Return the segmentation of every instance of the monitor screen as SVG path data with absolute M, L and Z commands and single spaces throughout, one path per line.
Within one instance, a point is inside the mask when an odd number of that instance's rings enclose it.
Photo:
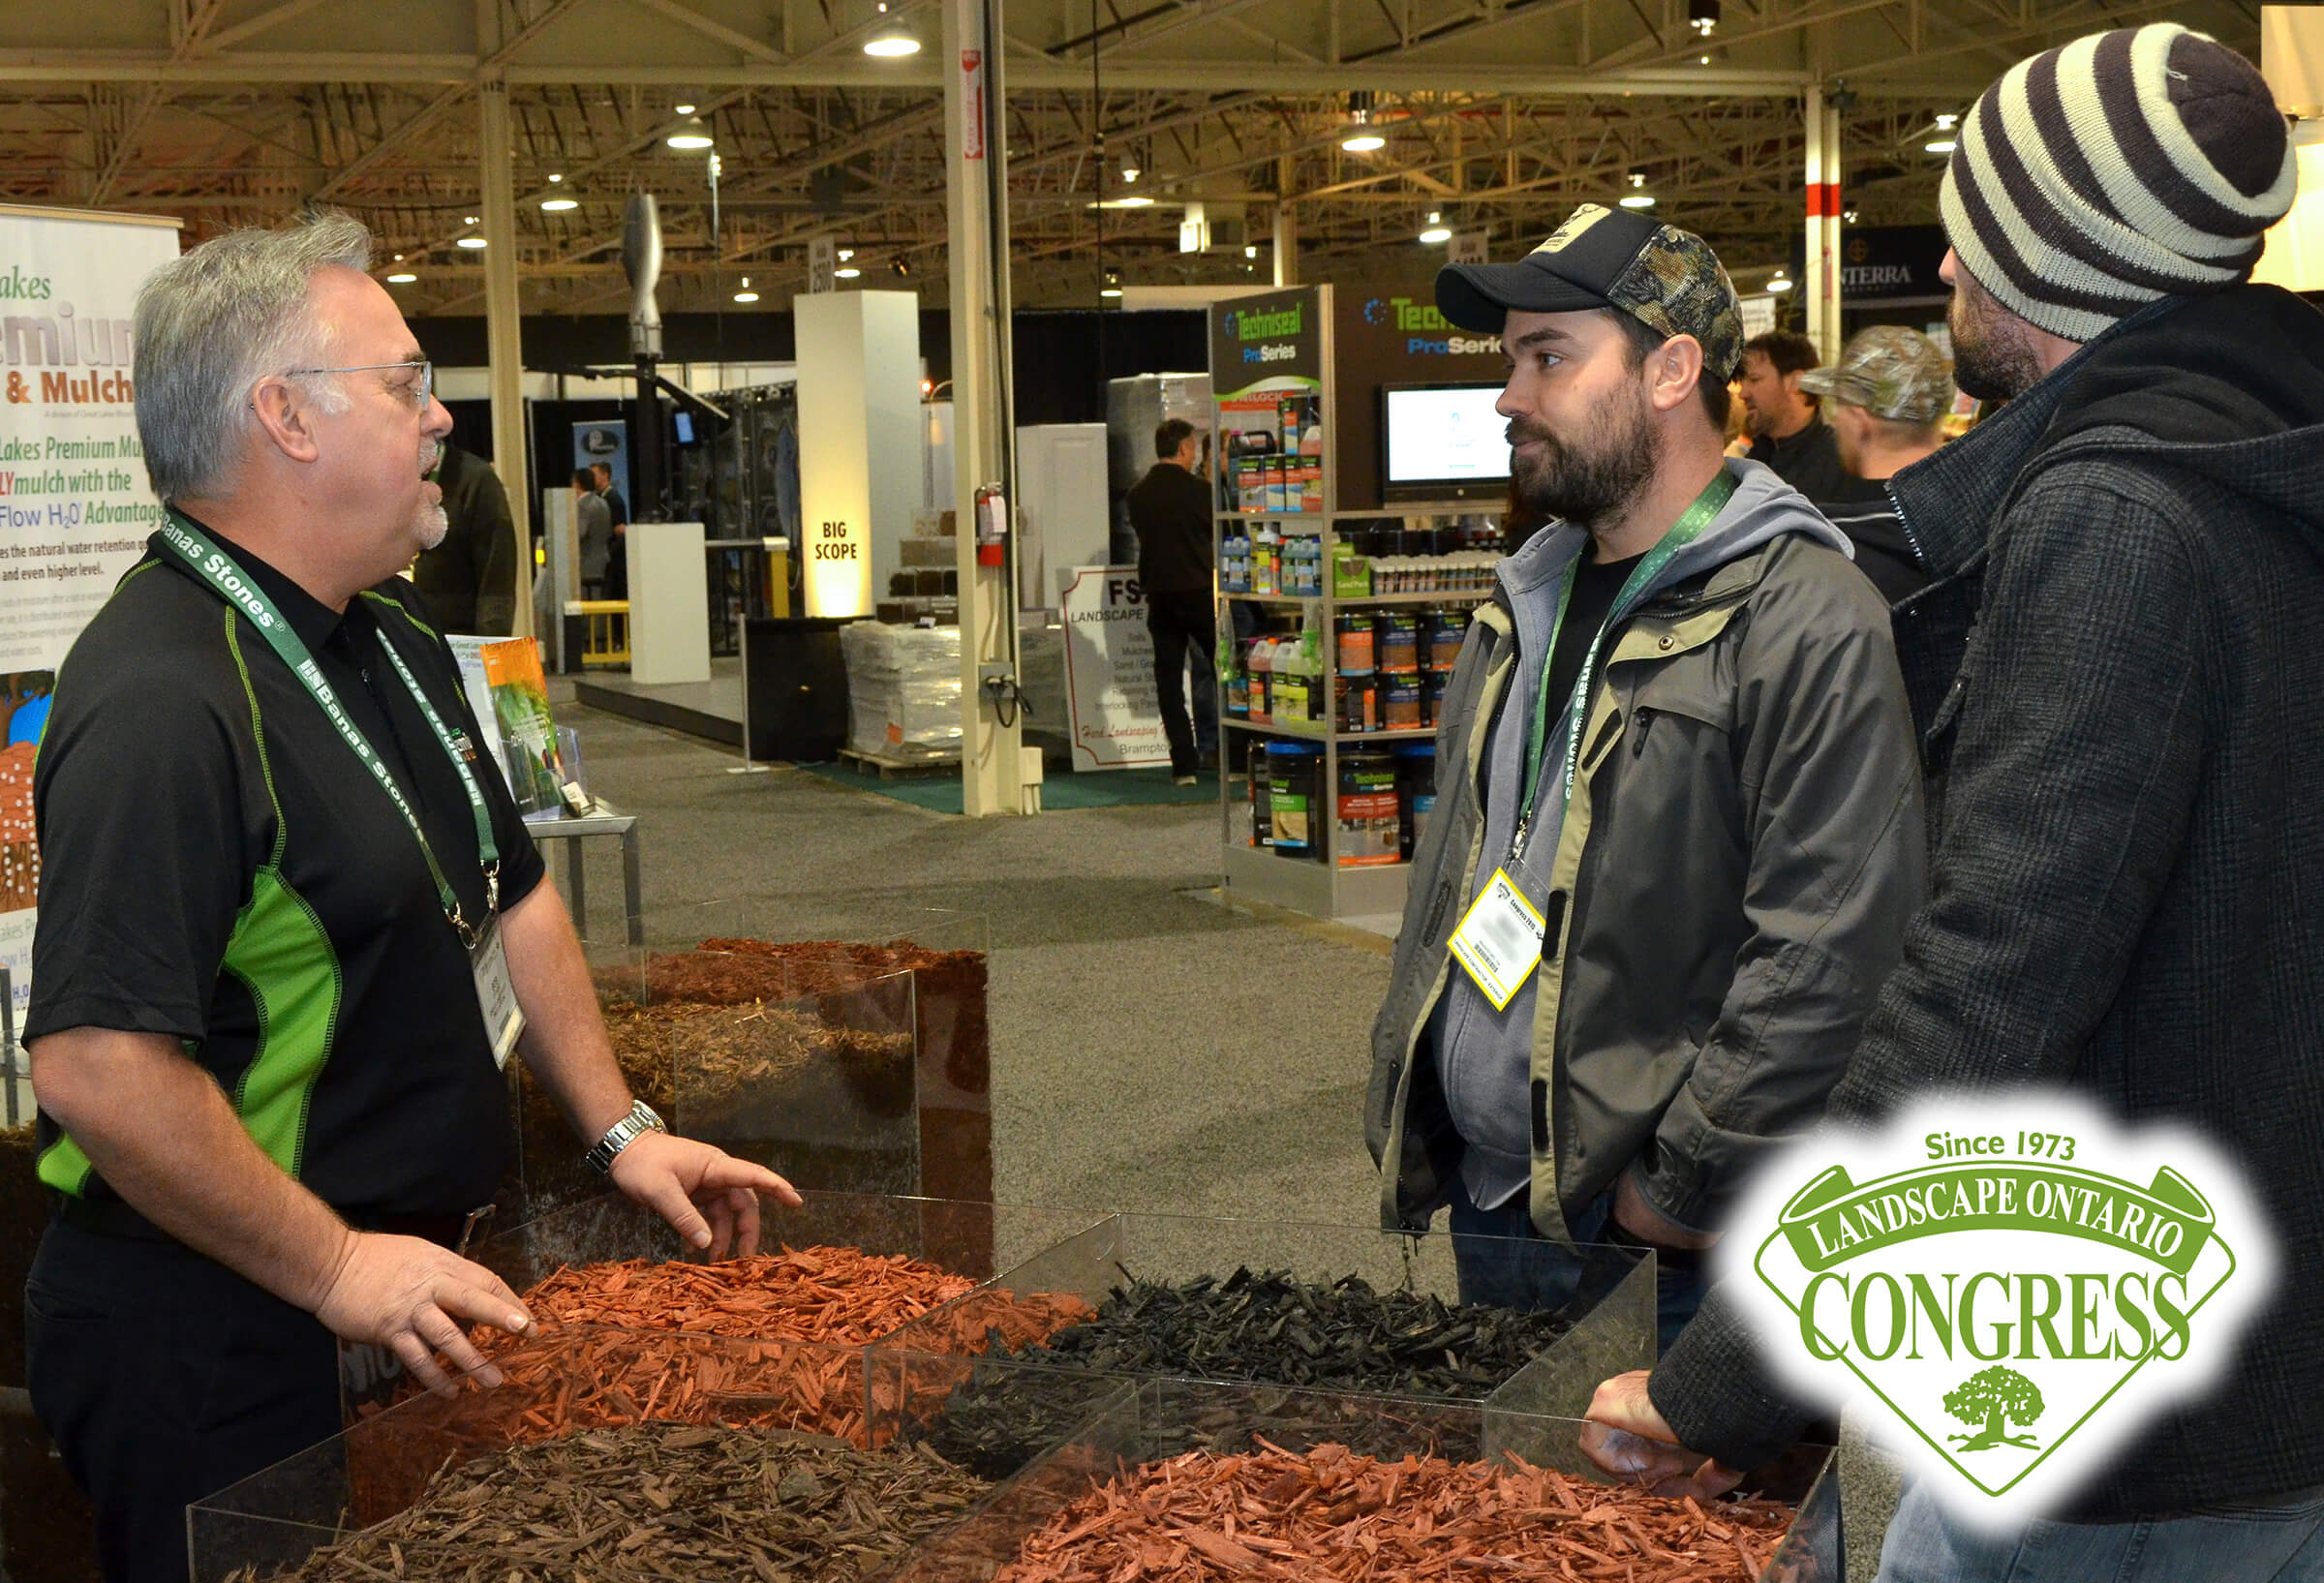
M 680 444 L 691 444 L 695 438 L 692 414 L 684 411 L 679 411 L 674 415 L 674 426 L 676 442 Z
M 1510 476 L 1510 449 L 1506 437 L 1507 421 L 1493 409 L 1504 388 L 1498 384 L 1424 386 L 1383 387 L 1383 484 L 1393 490 L 1431 485 L 1488 485 L 1503 482 Z

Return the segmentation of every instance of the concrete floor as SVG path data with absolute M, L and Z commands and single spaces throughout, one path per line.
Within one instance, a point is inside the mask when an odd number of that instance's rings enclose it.
M 940 933 L 961 944 L 959 923 L 919 909 L 955 909 L 982 919 L 991 968 L 994 1191 L 999 1202 L 1372 1225 L 1377 1213 L 1377 1177 L 1361 1139 L 1369 1025 L 1387 986 L 1385 940 L 1231 910 L 1204 895 L 1217 882 L 1218 815 L 1213 806 L 1079 810 L 974 822 L 933 813 L 784 768 L 734 776 L 735 752 L 575 705 L 566 692 L 558 718 L 579 726 L 592 790 L 640 816 L 649 949 L 685 948 L 716 933 L 785 938 Z M 1896 1488 L 1894 1470 L 1857 1449 L 1846 1459 L 1850 1583 L 1870 1580 Z M 620 875 L 613 842 L 591 853 L 588 885 L 596 936 L 619 936 Z

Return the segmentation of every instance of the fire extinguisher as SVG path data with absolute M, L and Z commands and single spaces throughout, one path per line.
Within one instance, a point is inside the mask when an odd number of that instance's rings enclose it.
M 1004 564 L 1004 547 L 1008 526 L 1008 509 L 1001 484 L 996 482 L 979 485 L 974 494 L 975 509 L 976 559 L 980 566 L 998 567 Z

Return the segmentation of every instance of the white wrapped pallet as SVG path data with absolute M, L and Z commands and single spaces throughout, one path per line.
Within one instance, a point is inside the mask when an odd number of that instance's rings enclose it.
M 849 746 L 856 753 L 925 761 L 957 760 L 962 751 L 961 698 L 961 639 L 958 625 L 923 627 L 856 621 L 841 627 L 840 636 L 848 681 L 850 704 Z

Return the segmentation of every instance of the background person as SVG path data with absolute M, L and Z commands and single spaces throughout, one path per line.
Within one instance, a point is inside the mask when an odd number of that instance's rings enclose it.
M 2312 1404 L 2323 1337 L 2324 1160 L 2315 1065 L 2324 1009 L 2324 315 L 2248 275 L 2297 186 L 2284 122 L 2257 70 L 2230 49 L 2172 23 L 2096 34 L 2015 65 L 1972 108 L 1941 188 L 1956 380 L 1969 395 L 2008 405 L 1890 485 L 1939 581 L 1897 614 L 1897 636 L 1938 787 L 1934 881 L 1830 1108 L 1834 1119 L 1869 1124 L 1929 1091 L 2063 1084 L 2131 1123 L 2194 1127 L 2240 1163 L 2286 1256 L 2274 1291 L 2209 1392 L 2159 1413 L 2050 1521 L 1995 1536 L 1955 1521 L 1922 1486 L 1910 1489 L 1886 1535 L 1881 1578 L 1896 1583 L 2292 1579 L 2324 1574 L 2324 1420 Z M 1590 1416 L 1660 1442 L 1643 1472 L 1709 1489 L 1790 1441 L 1802 1421 L 1722 1293 L 1651 1372 L 1603 1384 Z M 1643 1448 L 1592 1436 L 1603 1457 L 1628 1460 Z
M 596 492 L 596 478 L 592 469 L 576 469 L 571 482 L 574 501 L 579 582 L 584 599 L 597 600 L 607 596 L 604 592 L 614 546 L 612 516 L 608 502 Z
M 1217 747 L 1213 682 L 1215 640 L 1211 496 L 1209 484 L 1196 473 L 1200 446 L 1192 424 L 1170 418 L 1155 429 L 1156 462 L 1126 497 L 1127 513 L 1138 541 L 1138 569 L 1152 641 L 1155 686 L 1176 782 L 1193 785 L 1199 769 L 1213 762 Z M 1190 659 L 1193 672 L 1193 714 L 1190 721 L 1185 675 Z
M 439 632 L 505 636 L 513 630 L 515 548 L 513 524 L 505 487 L 489 463 L 446 440 L 436 474 L 447 525 L 443 539 L 418 556 L 411 575 Z
M 1852 541 L 1856 562 L 1892 606 L 1928 584 L 1929 574 L 1887 495 L 1886 481 L 1903 469 L 1931 456 L 1945 442 L 1942 425 L 1956 396 L 1947 358 L 1927 336 L 1904 326 L 1881 325 L 1862 330 L 1849 342 L 1836 367 L 1812 369 L 1798 376 L 1801 389 L 1823 398 L 1823 412 L 1850 478 L 1836 495 L 1814 502 Z
M 625 600 L 627 596 L 626 541 L 630 516 L 629 505 L 615 484 L 610 464 L 599 462 L 590 465 L 596 491 L 607 508 L 611 526 L 611 547 L 605 574 L 605 598 Z
M 1772 330 L 1746 342 L 1738 386 L 1743 400 L 1746 431 L 1751 438 L 1750 455 L 1812 501 L 1830 498 L 1847 480 L 1831 429 L 1819 417 L 1817 398 L 1802 388 L 1801 376 L 1820 363 L 1815 345 L 1805 335 Z

